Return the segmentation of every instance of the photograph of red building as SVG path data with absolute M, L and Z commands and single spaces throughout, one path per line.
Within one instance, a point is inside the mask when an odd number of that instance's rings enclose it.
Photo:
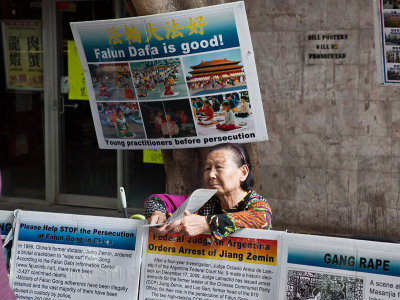
M 239 90 L 247 88 L 246 78 L 241 58 L 240 49 L 235 49 L 229 51 L 219 52 L 206 55 L 200 55 L 184 58 L 184 62 L 186 74 L 186 79 L 188 86 L 190 95 L 195 96 L 204 95 L 212 93 L 225 92 Z
M 197 78 L 210 77 L 227 75 L 239 73 L 243 73 L 243 65 L 239 65 L 240 61 L 231 61 L 225 58 L 223 59 L 207 61 L 203 61 L 199 64 L 191 67 L 194 71 L 188 72 L 193 76 L 190 78 L 194 79 Z

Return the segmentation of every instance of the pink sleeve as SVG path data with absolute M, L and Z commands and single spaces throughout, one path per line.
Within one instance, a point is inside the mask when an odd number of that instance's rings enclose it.
M 0 238 L 0 283 L 1 299 L 4 300 L 15 300 L 16 298 L 14 294 L 9 285 L 9 283 L 6 265 L 3 249 L 2 243 Z
M 159 197 L 165 203 L 167 212 L 172 214 L 188 197 L 187 195 L 179 195 L 159 194 L 153 194 L 148 197 L 147 197 L 145 201 L 150 198 L 153 197 Z

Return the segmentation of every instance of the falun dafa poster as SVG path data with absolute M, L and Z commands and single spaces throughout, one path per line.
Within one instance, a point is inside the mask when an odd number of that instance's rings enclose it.
M 263 141 L 268 139 L 254 56 L 244 2 L 231 3 L 163 14 L 140 17 L 84 22 L 72 22 L 71 27 L 83 69 L 97 135 L 99 147 L 105 149 L 165 149 L 207 147 L 223 142 L 234 142 L 239 143 Z

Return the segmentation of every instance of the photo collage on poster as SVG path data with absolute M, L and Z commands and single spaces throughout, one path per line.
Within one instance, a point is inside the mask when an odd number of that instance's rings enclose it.
M 383 19 L 382 23 L 384 27 L 383 29 L 384 39 L 383 38 L 384 46 L 383 44 L 384 58 L 385 72 L 386 80 L 393 82 L 400 82 L 400 1 L 394 0 L 383 0 L 381 3 L 381 12 Z
M 240 47 L 227 50 L 177 57 L 130 62 L 88 64 L 89 68 L 98 111 L 104 138 L 148 139 L 190 137 L 223 134 L 228 131 L 239 132 L 245 130 L 254 129 L 254 121 Z

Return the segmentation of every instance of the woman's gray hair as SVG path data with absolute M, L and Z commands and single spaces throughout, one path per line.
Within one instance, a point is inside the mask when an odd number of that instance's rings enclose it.
M 251 164 L 249 156 L 247 151 L 245 147 L 240 144 L 232 143 L 221 143 L 223 144 L 218 144 L 211 147 L 210 148 L 208 153 L 210 153 L 217 150 L 226 149 L 231 150 L 234 155 L 234 160 L 238 167 L 240 167 L 244 165 L 247 165 L 249 170 L 247 178 L 242 182 L 240 186 L 243 190 L 248 191 L 253 189 L 254 185 L 254 178 L 252 172 Z

